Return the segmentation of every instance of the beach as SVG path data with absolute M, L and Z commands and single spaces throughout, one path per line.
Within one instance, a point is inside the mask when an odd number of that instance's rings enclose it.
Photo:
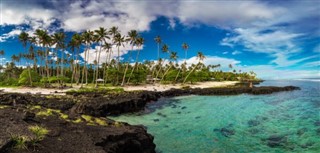
M 171 89 L 179 89 L 185 86 L 189 86 L 191 88 L 202 88 L 221 87 L 232 86 L 239 82 L 237 81 L 223 81 L 221 82 L 209 81 L 207 82 L 201 82 L 193 84 L 184 84 L 186 85 L 178 84 L 174 85 L 170 84 L 171 85 L 155 84 L 151 84 L 132 86 L 125 86 L 122 88 L 126 91 L 138 91 L 142 90 L 147 91 L 165 91 Z M 75 90 L 80 88 L 80 85 L 76 86 L 72 88 L 61 89 L 55 88 L 49 89 L 51 88 L 44 88 L 36 87 L 38 88 L 22 87 L 0 87 L 0 90 L 2 90 L 2 92 L 11 93 L 25 93 L 38 94 L 51 95 L 49 94 L 58 95 L 65 95 L 65 92 L 71 90 Z M 114 87 L 109 87 L 112 88 Z

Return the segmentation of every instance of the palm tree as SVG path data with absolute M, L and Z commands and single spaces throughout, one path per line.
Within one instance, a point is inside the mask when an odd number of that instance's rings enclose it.
M 83 68 L 82 75 L 81 88 L 83 85 L 84 76 L 86 79 L 86 86 L 88 83 L 88 76 L 87 63 L 89 60 L 89 58 L 87 54 L 90 54 L 88 53 L 90 48 L 90 47 L 93 40 L 93 32 L 89 30 L 88 30 L 83 33 L 82 34 L 82 40 L 84 41 L 82 41 L 85 45 L 86 47 L 84 51 L 84 61 L 85 63 Z
M 128 84 L 130 81 L 130 79 L 135 69 L 138 65 L 138 60 L 140 52 L 141 51 L 141 47 L 144 43 L 144 38 L 140 37 L 139 36 L 136 40 L 136 44 L 138 48 L 139 48 L 137 53 L 136 58 L 135 64 L 131 72 L 127 82 Z
M 109 65 L 112 52 L 111 50 L 112 48 L 112 44 L 105 42 L 103 46 L 102 47 L 105 51 L 106 49 L 107 56 L 106 61 L 104 65 L 103 72 L 103 76 L 104 84 L 105 86 L 106 78 L 107 74 L 105 73 L 109 72 L 105 70 L 108 69 L 110 64 Z M 107 66 L 108 63 L 108 68 Z
M 132 30 L 128 32 L 128 37 L 127 41 L 129 41 L 129 44 L 130 42 L 132 49 L 131 47 L 131 51 L 129 49 L 129 53 L 128 62 L 127 61 L 126 66 L 123 77 L 122 81 L 121 86 L 123 86 L 125 82 L 125 79 L 129 64 L 131 59 L 131 52 L 132 50 L 133 52 L 133 48 L 136 44 L 136 41 L 138 36 L 138 32 L 136 30 Z
M 0 50 L 1 60 L 1 65 L 3 65 L 3 57 L 5 53 L 5 51 L 4 50 Z
M 187 52 L 189 48 L 188 44 L 187 43 L 183 43 L 182 46 L 182 48 L 185 52 L 185 61 L 186 63 L 187 56 Z
M 75 78 L 77 75 L 77 80 L 76 82 L 78 86 L 80 79 L 80 64 L 77 64 L 80 62 L 78 62 L 79 60 L 80 48 L 83 41 L 83 38 L 81 34 L 76 33 L 76 34 L 73 35 L 71 39 L 72 43 L 75 48 L 77 48 L 77 52 L 75 54 L 76 58 L 74 62 L 75 66 L 74 67 L 74 72 Z
M 98 83 L 97 85 L 97 80 L 99 75 L 99 71 L 100 59 L 101 51 L 103 43 L 105 43 L 107 38 L 108 40 L 109 38 L 108 33 L 106 29 L 102 27 L 101 27 L 97 30 L 95 30 L 96 36 L 95 42 L 96 41 L 98 42 L 100 46 L 99 48 L 98 59 L 96 56 L 97 60 L 96 71 L 95 81 L 96 79 L 95 83 L 95 87 L 97 87 Z
M 64 75 L 63 68 L 64 64 L 63 60 L 64 60 L 63 54 L 64 56 L 65 43 L 64 45 L 65 40 L 65 36 L 66 37 L 64 33 L 62 32 L 57 32 L 59 33 L 55 33 L 52 38 L 52 44 L 55 44 L 56 45 L 56 49 L 58 52 L 59 48 L 61 53 L 60 64 L 61 64 L 60 67 L 61 73 L 60 71 L 61 79 L 60 85 L 62 86 L 62 80 L 64 79 L 62 79 Z M 56 56 L 58 57 L 58 53 Z
M 124 42 L 125 42 L 124 36 L 120 36 L 122 35 L 119 33 L 115 35 L 113 41 L 113 43 L 117 46 L 118 50 L 117 62 L 118 68 L 117 77 L 116 84 L 118 84 L 119 79 L 120 63 L 120 46 L 124 46 Z
M 158 46 L 158 60 L 160 57 L 160 45 L 162 41 L 160 36 L 156 36 L 154 39 Z
M 165 44 L 164 44 L 161 49 L 163 53 L 168 53 L 169 51 L 169 46 Z M 160 64 L 160 63 L 159 61 L 159 66 L 160 66 L 159 70 L 156 76 L 156 78 L 158 78 L 160 71 L 161 73 L 162 67 Z
M 184 84 L 190 75 L 198 66 L 201 62 L 201 61 L 205 59 L 205 57 L 203 53 L 199 51 L 197 54 L 197 59 L 199 60 L 197 66 L 196 64 L 193 68 L 185 78 L 183 82 L 183 84 Z
M 171 52 L 170 55 L 170 59 L 174 61 L 176 61 L 178 57 L 177 54 L 177 52 Z M 170 66 L 166 71 L 162 77 L 161 81 L 159 82 L 161 82 L 172 67 L 173 65 L 172 61 L 169 62 L 171 63 Z
M 47 75 L 47 79 L 50 75 L 49 73 L 48 60 L 48 55 L 49 51 L 48 47 L 52 44 L 52 40 L 50 36 L 47 32 L 47 31 L 42 30 L 40 29 L 36 29 L 35 34 L 38 40 L 38 44 L 42 46 L 41 47 L 44 49 L 45 57 L 46 69 Z
M 21 32 L 19 36 L 19 39 L 23 46 L 25 51 L 24 51 L 26 54 L 26 50 L 27 44 L 29 40 L 29 34 L 25 32 Z M 28 70 L 29 76 L 30 85 L 32 86 L 32 79 L 31 76 L 32 78 L 30 70 L 30 66 L 28 66 Z

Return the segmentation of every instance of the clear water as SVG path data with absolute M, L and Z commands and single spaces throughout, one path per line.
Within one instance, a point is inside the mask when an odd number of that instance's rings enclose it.
M 111 117 L 116 120 L 127 122 L 131 124 L 138 125 L 142 124 L 147 127 L 148 132 L 155 136 L 154 142 L 157 146 L 156 148 L 157 152 L 170 153 L 211 153 L 215 152 L 220 153 L 276 152 L 274 153 L 291 152 L 301 152 L 320 153 L 320 82 L 314 81 L 266 81 L 260 85 L 277 85 L 275 86 L 294 85 L 299 86 L 303 90 L 297 91 L 276 93 L 269 95 L 261 95 L 257 96 L 244 94 L 233 96 L 189 96 L 177 97 L 169 99 L 162 99 L 156 102 L 150 103 L 145 111 L 137 113 L 123 115 L 116 117 Z

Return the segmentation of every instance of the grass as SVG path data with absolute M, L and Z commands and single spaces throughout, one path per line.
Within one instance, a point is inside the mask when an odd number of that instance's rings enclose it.
M 38 116 L 51 116 L 55 113 L 58 114 L 62 114 L 61 111 L 61 110 L 50 109 L 47 109 L 40 111 L 37 113 L 35 114 Z
M 99 118 L 95 118 L 95 122 L 99 125 L 104 126 L 108 125 L 107 124 L 105 120 Z
M 81 123 L 82 121 L 79 117 L 78 119 L 71 121 L 74 123 Z
M 9 106 L 4 105 L 0 105 L 0 109 L 8 108 Z
M 43 140 L 43 139 L 49 132 L 50 131 L 45 128 L 38 125 L 34 125 L 36 126 L 30 126 L 29 129 L 35 136 L 35 141 L 37 142 Z
M 21 150 L 22 149 L 27 149 L 27 142 L 29 141 L 29 137 L 21 135 L 13 135 L 12 137 L 11 135 L 11 139 L 14 145 L 13 144 L 13 148 Z
M 120 87 L 110 88 L 106 88 L 101 87 L 97 88 L 83 88 L 76 90 L 72 90 L 66 91 L 67 94 L 80 93 L 101 93 L 105 94 L 112 93 L 119 93 L 124 92 L 124 89 Z

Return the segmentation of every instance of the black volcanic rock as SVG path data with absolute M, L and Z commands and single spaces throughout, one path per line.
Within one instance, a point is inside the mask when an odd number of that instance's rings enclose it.
M 30 122 L 25 122 L 24 119 L 25 113 L 17 111 L 12 108 L 7 108 L 3 109 L 0 109 L 0 122 L 1 126 L 0 131 L 0 153 L 14 153 L 45 152 L 49 153 L 68 152 L 87 153 L 85 152 L 104 153 L 125 153 L 129 152 L 136 153 L 155 153 L 155 145 L 153 142 L 153 137 L 149 134 L 146 131 L 142 126 L 133 126 L 125 124 L 120 127 L 110 126 L 97 126 L 87 125 L 84 123 L 73 123 L 62 120 L 55 116 L 50 116 L 46 118 L 40 118 L 33 116 L 40 123 Z M 18 150 L 13 148 L 13 142 L 11 138 L 12 135 L 32 137 L 32 133 L 27 128 L 32 125 L 40 125 L 48 129 L 49 133 L 42 141 L 38 142 L 36 146 L 27 145 L 29 149 Z M 32 119 L 32 115 L 28 117 Z

